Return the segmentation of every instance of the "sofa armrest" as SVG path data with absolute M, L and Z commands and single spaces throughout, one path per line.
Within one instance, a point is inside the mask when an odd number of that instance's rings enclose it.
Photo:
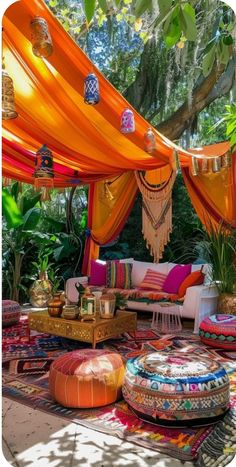
M 194 332 L 198 333 L 200 323 L 205 317 L 215 313 L 217 309 L 218 293 L 217 287 L 213 284 L 209 285 L 204 285 L 194 286 L 187 288 L 182 311 L 181 316 L 186 317 L 195 318 L 194 328 Z
M 88 283 L 88 276 L 84 276 L 82 277 L 75 277 L 71 278 L 66 281 L 66 285 L 65 289 L 66 296 L 70 303 L 78 303 L 78 292 L 75 286 L 76 283 L 79 282 L 84 285 L 86 286 Z

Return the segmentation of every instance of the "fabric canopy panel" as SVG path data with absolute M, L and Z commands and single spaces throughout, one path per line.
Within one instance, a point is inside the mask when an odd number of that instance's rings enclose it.
M 3 18 L 3 49 L 6 70 L 14 81 L 16 108 L 19 116 L 15 119 L 3 122 L 3 135 L 8 141 L 15 142 L 20 147 L 30 151 L 32 156 L 45 143 L 53 153 L 54 160 L 58 167 L 58 174 L 55 185 L 64 186 L 73 185 L 72 177 L 66 170 L 78 172 L 76 177 L 83 182 L 112 177 L 130 170 L 151 170 L 173 162 L 173 148 L 177 149 L 182 166 L 188 166 L 191 160 L 190 152 L 185 151 L 174 144 L 153 128 L 156 140 L 156 150 L 151 155 L 144 151 L 144 135 L 150 125 L 134 110 L 136 129 L 133 134 L 123 135 L 120 131 L 120 116 L 125 107 L 131 107 L 127 102 L 93 65 L 52 14 L 42 0 L 21 0 L 8 8 Z M 30 21 L 36 16 L 41 16 L 47 21 L 53 43 L 53 54 L 47 59 L 40 59 L 32 53 Z M 96 106 L 89 106 L 84 103 L 83 95 L 84 79 L 90 71 L 95 71 L 99 81 L 101 100 Z M 29 182 L 29 175 L 33 173 L 32 165 L 30 170 L 25 162 L 20 163 L 16 172 L 10 165 L 3 149 L 3 174 L 13 178 Z

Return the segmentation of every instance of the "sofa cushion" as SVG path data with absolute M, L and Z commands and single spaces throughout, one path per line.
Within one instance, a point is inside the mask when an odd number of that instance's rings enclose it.
M 169 273 L 168 274 L 163 286 L 163 290 L 164 292 L 177 294 L 179 288 L 185 277 L 191 273 L 191 264 L 187 264 L 189 265 L 177 265 L 171 269 Z
M 139 287 L 145 276 L 146 272 L 148 268 L 153 270 L 156 271 L 166 274 L 168 273 L 168 263 L 154 263 L 134 260 L 133 262 L 132 275 L 132 287 Z
M 91 260 L 91 267 L 90 272 L 89 285 L 92 285 L 101 286 L 106 284 L 106 268 L 107 270 L 106 264 L 101 264 L 101 263 L 94 260 Z
M 186 293 L 187 288 L 192 286 L 199 285 L 203 284 L 205 275 L 200 271 L 202 270 L 198 270 L 191 273 L 187 276 L 185 278 L 181 284 L 179 288 L 178 293 L 179 297 L 184 297 L 184 296 Z
M 115 261 L 109 261 L 107 262 L 107 266 L 106 283 L 107 287 L 115 288 L 119 288 L 130 289 L 131 287 L 131 279 L 132 263 L 122 263 Z
M 149 268 L 147 270 L 144 278 L 140 285 L 140 288 L 147 289 L 151 289 L 158 290 L 158 291 L 162 290 L 163 285 L 167 276 L 167 275 Z

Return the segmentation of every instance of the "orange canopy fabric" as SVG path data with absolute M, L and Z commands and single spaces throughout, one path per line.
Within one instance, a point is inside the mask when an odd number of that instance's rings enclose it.
M 32 155 L 45 143 L 52 150 L 55 162 L 58 166 L 78 173 L 77 177 L 82 182 L 112 177 L 130 170 L 150 170 L 164 166 L 173 160 L 173 148 L 177 149 L 182 166 L 188 166 L 191 158 L 188 151 L 181 149 L 154 129 L 157 149 L 151 156 L 144 149 L 144 135 L 150 124 L 146 121 L 134 110 L 136 129 L 133 134 L 123 135 L 120 131 L 120 116 L 125 107 L 131 107 L 128 103 L 94 66 L 83 52 L 66 32 L 44 3 L 43 0 L 21 0 L 9 6 L 3 18 L 3 52 L 6 70 L 13 80 L 18 118 L 3 122 L 3 135 L 6 141 L 14 142 L 19 148 L 18 159 L 21 147 Z M 40 59 L 32 53 L 30 21 L 36 16 L 41 16 L 47 21 L 53 44 L 53 54 L 47 59 Z M 98 105 L 92 106 L 85 105 L 83 97 L 84 79 L 90 71 L 95 71 L 99 81 L 101 99 Z M 15 172 L 15 164 L 11 165 L 3 147 L 3 174 L 11 178 L 33 183 L 33 164 L 25 171 L 23 162 Z M 66 174 L 64 169 L 63 176 L 55 181 L 55 186 L 65 186 L 72 185 L 71 176 Z M 211 152 L 214 156 L 214 147 Z

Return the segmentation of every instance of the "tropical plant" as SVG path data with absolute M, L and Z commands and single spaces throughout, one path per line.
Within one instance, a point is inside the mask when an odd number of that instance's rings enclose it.
M 204 230 L 204 238 L 198 243 L 196 247 L 201 257 L 205 259 L 207 263 L 211 265 L 211 279 L 216 285 L 220 294 L 227 293 L 231 294 L 235 291 L 236 279 L 236 233 L 233 229 L 225 228 L 222 223 L 217 228 L 211 224 L 208 232 Z
M 114 294 L 115 296 L 115 310 L 120 309 L 124 309 L 127 303 L 127 301 L 126 297 L 119 292 L 115 292 Z

